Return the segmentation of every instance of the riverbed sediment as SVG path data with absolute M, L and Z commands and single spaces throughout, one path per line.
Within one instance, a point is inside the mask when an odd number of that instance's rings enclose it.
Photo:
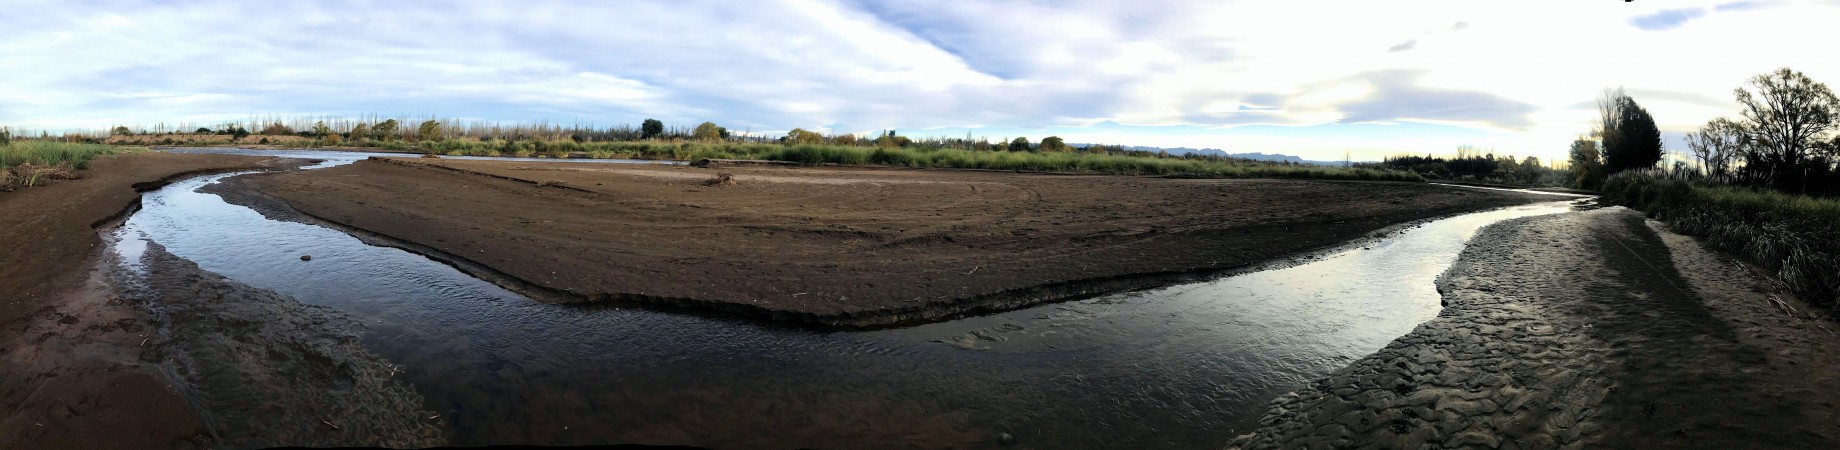
M 1445 306 L 1440 315 L 1378 352 L 1273 402 L 1256 430 L 1235 440 L 1228 448 L 1832 448 L 1840 445 L 1840 341 L 1822 319 L 1746 267 L 1622 208 L 1512 220 L 1483 229 L 1439 282 Z
M 0 448 L 138 448 L 195 447 L 209 444 L 208 428 L 191 412 L 178 388 L 142 358 L 152 329 L 143 310 L 118 296 L 100 262 L 103 244 L 94 227 L 124 216 L 138 204 L 140 192 L 189 174 L 276 167 L 276 158 L 232 155 L 186 155 L 144 152 L 98 158 L 78 174 L 80 179 L 0 194 L 0 249 L 0 320 Z
M 134 266 L 116 265 L 113 276 L 124 300 L 151 310 L 149 352 L 162 373 L 175 380 L 209 433 L 211 447 L 234 448 L 359 446 L 426 447 L 444 443 L 441 415 L 423 410 L 423 399 L 394 377 L 401 369 L 360 345 L 363 325 L 341 311 L 301 303 L 292 298 L 239 283 L 203 270 L 194 263 L 166 252 L 159 243 L 147 242 Z
M 1206 180 L 868 168 L 694 167 L 380 158 L 328 169 L 248 177 L 215 187 L 213 191 L 267 213 L 277 210 L 228 191 L 252 188 L 324 223 L 376 234 L 460 267 L 481 267 L 516 282 L 501 284 L 540 299 L 620 302 L 722 312 L 788 322 L 838 326 L 873 326 L 915 323 L 1206 278 L 1209 274 L 1340 244 L 1401 223 L 1495 207 L 1554 200 L 1552 196 L 1405 183 L 1274 180 Z M 730 182 L 708 183 L 726 173 Z

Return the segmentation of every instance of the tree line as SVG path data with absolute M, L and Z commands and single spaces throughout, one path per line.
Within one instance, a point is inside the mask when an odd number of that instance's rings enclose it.
M 1754 76 L 1732 93 L 1741 110 L 1737 118 L 1716 117 L 1684 137 L 1694 164 L 1665 169 L 1675 176 L 1696 177 L 1722 183 L 1772 189 L 1786 193 L 1820 196 L 1840 196 L 1840 134 L 1840 102 L 1828 87 L 1789 67 Z M 1652 116 L 1620 90 L 1608 91 L 1598 102 L 1601 123 L 1592 131 L 1597 140 L 1581 138 L 1573 142 L 1569 158 L 1579 186 L 1596 190 L 1608 176 L 1625 170 L 1656 167 L 1663 150 Z

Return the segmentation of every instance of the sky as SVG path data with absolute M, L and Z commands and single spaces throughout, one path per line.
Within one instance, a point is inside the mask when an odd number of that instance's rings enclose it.
M 1822 48 L 1840 40 L 1840 1 L 1587 1 L 1511 2 L 1443 1 L 870 1 L 836 0 L 680 1 L 292 1 L 8 1 L 0 19 L 0 125 L 31 129 L 100 129 L 120 124 L 201 123 L 270 115 L 427 115 L 484 121 L 631 124 L 653 117 L 683 127 L 710 120 L 736 131 L 773 135 L 797 127 L 844 134 L 893 129 L 908 136 L 1062 137 L 1068 142 L 1225 149 L 1230 152 L 1283 153 L 1324 160 L 1449 152 L 1463 144 L 1515 155 L 1561 159 L 1571 140 L 1590 131 L 1596 96 L 1619 85 L 1655 116 L 1670 150 L 1684 150 L 1679 136 L 1714 118 L 1738 113 L 1731 92 L 1753 75 L 1788 66 L 1823 82 L 1840 83 L 1840 59 Z

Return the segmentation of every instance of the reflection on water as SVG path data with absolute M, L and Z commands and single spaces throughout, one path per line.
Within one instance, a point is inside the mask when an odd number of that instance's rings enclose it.
M 119 232 L 127 243 L 144 236 L 214 273 L 351 313 L 370 326 L 365 345 L 408 370 L 402 377 L 427 398 L 428 409 L 445 413 L 458 444 L 573 444 L 621 442 L 737 447 L 997 447 L 995 435 L 1010 432 L 1022 446 L 1038 448 L 1213 448 L 1232 438 L 1271 399 L 1378 349 L 1438 312 L 1435 282 L 1475 230 L 1507 218 L 1564 212 L 1567 204 L 1557 202 L 1465 215 L 1421 225 L 1394 237 L 1301 266 L 914 327 L 860 332 L 822 332 L 739 321 L 607 306 L 567 306 L 536 303 L 420 256 L 362 243 L 346 234 L 316 226 L 274 221 L 195 189 L 231 174 L 189 179 L 144 196 L 144 206 Z

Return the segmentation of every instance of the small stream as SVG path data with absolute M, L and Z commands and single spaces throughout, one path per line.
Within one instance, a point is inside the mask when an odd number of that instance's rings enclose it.
M 129 257 L 148 240 L 227 278 L 349 313 L 368 326 L 363 345 L 406 369 L 399 379 L 412 385 L 449 424 L 455 445 L 634 443 L 740 447 L 924 447 L 995 448 L 999 432 L 1030 448 L 1216 448 L 1245 430 L 1271 399 L 1373 352 L 1439 312 L 1435 281 L 1479 228 L 1500 220 L 1568 211 L 1568 202 L 1543 203 L 1463 215 L 1418 225 L 1389 238 L 1293 267 L 912 327 L 870 331 L 825 331 L 605 305 L 540 304 L 426 258 L 396 249 L 372 246 L 331 228 L 274 220 L 196 189 L 238 173 L 189 178 L 143 196 L 143 208 L 118 229 L 117 251 Z M 320 151 L 260 152 L 256 154 L 326 159 L 318 168 L 345 163 L 371 155 Z

